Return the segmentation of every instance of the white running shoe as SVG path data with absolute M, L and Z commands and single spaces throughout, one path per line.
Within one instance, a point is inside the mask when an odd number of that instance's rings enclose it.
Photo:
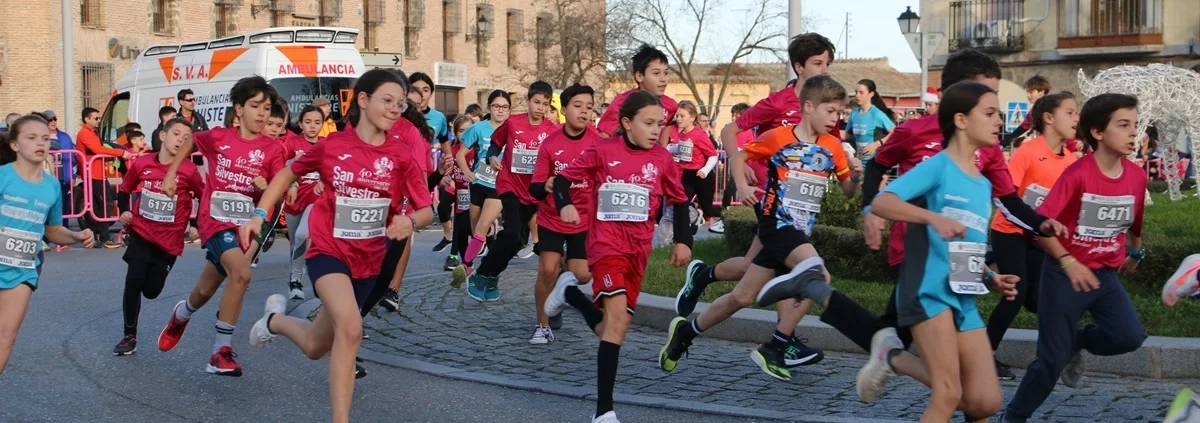
M 289 287 L 289 297 L 293 300 L 304 300 L 306 297 L 304 292 L 302 283 L 298 281 L 290 281 L 288 285 Z
M 549 316 L 560 315 L 566 307 L 565 290 L 569 286 L 577 284 L 577 280 L 573 272 L 564 272 L 558 278 L 555 285 L 549 294 L 543 306 L 544 312 Z
M 534 255 L 534 244 L 527 244 L 518 252 L 517 256 L 521 259 L 528 259 Z
M 710 225 L 708 229 L 710 232 L 718 234 L 723 234 L 725 230 L 724 227 L 723 220 L 717 220 Z
M 614 411 L 610 411 L 598 417 L 593 417 L 592 423 L 620 423 L 620 421 L 618 420 Z
M 273 294 L 266 299 L 266 304 L 264 308 L 264 316 L 255 323 L 250 332 L 250 344 L 253 348 L 260 349 L 265 348 L 266 344 L 277 336 L 269 331 L 268 324 L 268 318 L 273 314 L 286 314 L 287 299 L 283 295 Z
M 1181 265 L 1168 281 L 1164 284 L 1162 292 L 1162 299 L 1165 305 L 1172 306 L 1181 298 L 1195 296 L 1200 290 L 1200 281 L 1198 281 L 1200 269 L 1200 254 L 1194 254 L 1185 258 Z
M 535 327 L 532 337 L 529 340 L 529 344 L 540 345 L 548 344 L 555 339 L 552 330 L 548 327 L 541 327 Z
M 873 335 L 870 354 L 867 362 L 858 373 L 856 384 L 856 392 L 862 402 L 870 404 L 877 400 L 880 392 L 886 385 L 887 380 L 896 375 L 887 361 L 888 356 L 892 350 L 898 349 L 903 350 L 904 346 L 894 328 L 885 328 L 878 331 Z

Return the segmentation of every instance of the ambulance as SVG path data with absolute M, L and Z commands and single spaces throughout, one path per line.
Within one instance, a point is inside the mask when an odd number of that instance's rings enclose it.
M 263 76 L 288 104 L 290 119 L 294 122 L 300 110 L 318 96 L 330 99 L 331 117 L 337 121 L 348 106 L 354 82 L 365 71 L 362 57 L 355 44 L 358 29 L 327 27 L 276 27 L 236 36 L 207 41 L 153 46 L 145 49 L 118 82 L 103 114 L 100 135 L 107 141 L 115 140 L 126 123 L 138 122 L 147 133 L 159 125 L 158 111 L 163 105 L 178 108 L 177 95 L 182 88 L 194 91 L 196 113 L 204 117 L 210 128 L 225 127 L 227 115 L 231 113 L 230 89 L 240 78 L 255 75 Z

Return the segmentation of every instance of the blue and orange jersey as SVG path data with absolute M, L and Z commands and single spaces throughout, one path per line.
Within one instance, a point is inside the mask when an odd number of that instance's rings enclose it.
M 755 141 L 744 146 L 748 161 L 767 160 L 767 170 L 766 193 L 760 201 L 759 223 L 774 223 L 773 229 L 789 226 L 811 233 L 831 176 L 843 181 L 851 177 L 848 159 L 837 138 L 828 134 L 819 136 L 815 142 L 801 141 L 794 132 L 795 127 L 779 127 L 763 134 Z

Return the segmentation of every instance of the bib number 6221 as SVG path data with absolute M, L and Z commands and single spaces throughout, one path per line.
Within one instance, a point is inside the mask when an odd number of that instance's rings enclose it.
M 384 218 L 384 210 L 380 209 L 353 209 L 350 214 L 351 221 L 355 223 L 372 223 L 381 222 Z

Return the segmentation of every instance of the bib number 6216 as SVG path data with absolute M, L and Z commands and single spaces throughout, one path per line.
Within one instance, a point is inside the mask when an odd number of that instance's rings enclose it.
M 633 194 L 621 192 L 611 193 L 611 204 L 618 206 L 629 206 L 641 208 L 647 207 L 647 197 Z

